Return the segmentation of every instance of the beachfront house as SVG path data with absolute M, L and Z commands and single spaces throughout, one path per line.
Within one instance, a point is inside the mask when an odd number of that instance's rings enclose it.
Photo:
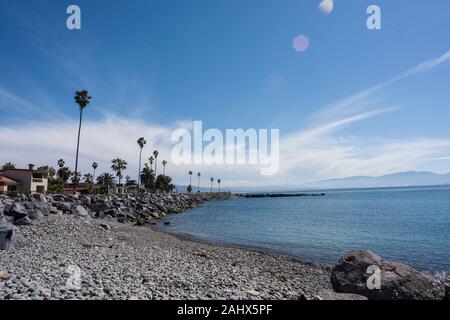
M 0 194 L 6 194 L 17 191 L 18 183 L 18 182 L 5 176 L 1 173 L 0 174 Z
M 48 185 L 48 171 L 40 171 L 36 170 L 30 165 L 28 169 L 0 169 L 0 193 L 10 193 L 14 192 L 33 193 L 46 193 Z

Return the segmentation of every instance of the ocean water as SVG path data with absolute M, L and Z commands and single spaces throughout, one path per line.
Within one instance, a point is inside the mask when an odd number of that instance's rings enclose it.
M 255 199 L 240 199 L 207 203 L 199 208 L 192 209 L 178 215 L 168 215 L 159 222 L 158 227 L 170 232 L 188 234 L 207 241 L 258 247 L 298 257 L 313 262 L 333 265 L 349 249 L 370 249 L 385 258 L 405 263 L 423 271 L 438 272 L 445 271 L 450 273 L 450 187 L 418 188 L 395 188 L 336 190 L 325 191 L 327 196 L 321 197 L 269 198 Z M 165 226 L 164 221 L 170 221 L 171 225 Z

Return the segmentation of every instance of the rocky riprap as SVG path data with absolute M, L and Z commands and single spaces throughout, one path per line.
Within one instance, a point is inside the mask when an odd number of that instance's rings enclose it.
M 61 215 L 66 214 L 84 217 L 101 218 L 111 217 L 122 223 L 128 222 L 143 225 L 151 222 L 152 219 L 158 219 L 169 213 L 180 213 L 188 209 L 197 207 L 206 201 L 217 200 L 224 200 L 232 197 L 231 193 L 175 193 L 171 194 L 161 193 L 149 194 L 105 195 L 77 195 L 58 194 L 52 195 L 34 194 L 28 197 L 23 194 L 13 198 L 0 195 L 0 217 L 3 213 L 5 218 L 15 225 L 19 226 L 24 225 L 30 225 L 33 221 L 46 216 L 53 215 Z
M 44 219 L 36 219 L 32 225 L 18 227 L 15 247 L 8 251 L 0 251 L 0 299 L 187 299 L 295 299 L 306 298 L 311 299 L 323 290 L 330 290 L 330 268 L 319 266 L 278 255 L 267 254 L 247 249 L 202 243 L 181 238 L 144 227 L 120 223 L 112 219 L 92 219 L 73 215 L 50 215 Z M 75 270 L 79 270 L 80 277 L 79 288 L 69 281 Z
M 245 194 L 236 194 L 237 197 L 246 198 L 280 198 L 299 197 L 319 197 L 327 195 L 324 193 L 261 193 L 251 194 L 247 193 Z

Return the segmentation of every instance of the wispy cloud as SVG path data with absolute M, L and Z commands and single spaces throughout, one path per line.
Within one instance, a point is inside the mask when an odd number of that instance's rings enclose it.
M 265 177 L 260 175 L 259 166 L 243 165 L 175 165 L 169 160 L 172 144 L 169 137 L 178 124 L 163 126 L 148 123 L 138 120 L 110 115 L 104 119 L 84 122 L 81 142 L 80 167 L 83 172 L 90 172 L 93 160 L 100 164 L 99 171 L 110 171 L 111 159 L 120 157 L 128 161 L 128 170 L 124 173 L 134 178 L 137 174 L 137 169 L 139 150 L 136 143 L 137 137 L 144 136 L 148 141 L 143 154 L 144 162 L 155 148 L 160 151 L 160 159 L 168 160 L 167 173 L 174 177 L 176 183 L 181 184 L 189 182 L 187 174 L 188 170 L 201 171 L 206 176 L 221 177 L 227 186 L 253 186 L 299 184 L 324 179 L 358 175 L 380 175 L 397 171 L 434 169 L 430 160 L 450 151 L 450 139 L 432 139 L 422 138 L 398 140 L 386 140 L 349 137 L 343 138 L 329 134 L 331 129 L 313 135 L 296 143 L 292 136 L 281 138 L 280 155 L 280 172 L 277 176 Z M 22 167 L 30 163 L 56 165 L 56 160 L 63 157 L 71 168 L 74 164 L 77 122 L 74 120 L 55 124 L 45 121 L 25 123 L 0 127 L 0 163 L 11 161 Z
M 100 171 L 110 171 L 110 159 L 117 157 L 125 158 L 129 164 L 126 174 L 135 177 L 137 173 L 138 148 L 135 140 L 142 135 L 150 141 L 144 150 L 145 160 L 156 147 L 160 152 L 161 158 L 170 161 L 166 171 L 180 184 L 188 182 L 187 170 L 203 171 L 205 176 L 221 177 L 227 185 L 260 186 L 267 185 L 300 184 L 310 181 L 356 175 L 380 175 L 397 171 L 434 169 L 433 160 L 446 160 L 450 158 L 441 156 L 450 153 L 450 138 L 442 138 L 410 137 L 406 139 L 384 139 L 346 136 L 342 138 L 338 131 L 352 125 L 399 109 L 395 107 L 385 107 L 375 93 L 401 79 L 435 68 L 450 59 L 450 51 L 440 57 L 426 61 L 400 75 L 354 95 L 323 110 L 320 121 L 312 121 L 312 125 L 288 135 L 282 135 L 280 143 L 280 172 L 277 176 L 265 177 L 259 175 L 259 166 L 233 166 L 219 165 L 201 166 L 175 165 L 170 162 L 171 141 L 170 136 L 174 129 L 180 127 L 191 128 L 190 122 L 182 120 L 170 125 L 158 125 L 106 112 L 104 118 L 92 121 L 86 121 L 83 125 L 80 160 L 81 170 L 85 172 L 91 169 L 90 165 L 94 160 L 100 164 Z M 12 161 L 23 167 L 28 163 L 55 165 L 58 158 L 63 157 L 69 165 L 73 166 L 77 127 L 77 120 L 63 120 L 57 123 L 39 120 L 3 125 L 0 129 L 0 162 Z M 27 100 L 0 87 L 0 101 L 12 106 L 23 108 L 24 112 L 37 107 Z
M 348 114 L 348 113 L 377 105 L 378 100 L 374 100 L 373 95 L 381 90 L 402 80 L 408 77 L 422 73 L 433 69 L 450 60 L 450 51 L 448 51 L 440 56 L 420 63 L 416 66 L 397 75 L 387 80 L 365 89 L 323 109 L 312 115 L 311 119 L 315 121 L 322 121 L 330 118 L 331 117 L 335 117 L 344 113 Z
M 30 93 L 35 98 L 31 100 L 18 95 L 5 88 L 0 85 L 0 112 L 10 115 L 6 118 L 0 118 L 0 123 L 5 119 L 20 122 L 38 118 L 44 118 L 49 119 L 49 117 L 54 121 L 63 121 L 68 119 L 63 113 L 61 109 L 57 108 L 52 100 L 45 91 L 41 90 L 41 88 L 37 87 L 30 81 Z
M 396 108 L 383 108 L 375 110 L 366 112 L 358 114 L 340 119 L 335 120 L 319 125 L 308 130 L 299 132 L 289 139 L 297 141 L 303 141 L 308 139 L 312 139 L 339 129 L 357 122 L 365 120 L 384 113 L 391 112 L 397 110 Z
M 447 51 L 447 52 L 440 56 L 436 58 L 425 61 L 421 63 L 415 67 L 407 71 L 400 76 L 398 80 L 409 76 L 418 74 L 432 69 L 450 60 L 450 51 Z
M 34 105 L 28 101 L 12 93 L 1 87 L 0 88 L 0 109 L 9 112 L 13 112 L 22 114 L 26 114 L 31 110 L 35 109 Z

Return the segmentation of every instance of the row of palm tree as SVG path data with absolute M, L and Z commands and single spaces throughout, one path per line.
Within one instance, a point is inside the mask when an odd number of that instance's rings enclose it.
M 80 172 L 72 172 L 69 168 L 65 166 L 65 162 L 62 158 L 57 161 L 59 169 L 56 171 L 53 167 L 45 166 L 47 172 L 49 172 L 49 176 L 51 179 L 57 176 L 57 178 L 63 185 L 70 180 L 74 184 L 78 184 L 83 176 L 83 182 L 93 185 L 95 180 L 96 171 L 99 163 L 95 162 L 92 163 L 93 172 L 82 175 Z M 144 169 L 139 176 L 139 185 L 144 181 L 141 181 L 143 175 L 148 171 L 152 177 L 152 181 L 157 181 L 159 186 L 167 186 L 162 189 L 174 188 L 171 185 L 171 178 L 165 175 L 165 169 L 168 161 L 163 161 L 163 173 L 162 177 L 156 176 L 153 170 L 149 168 L 146 163 Z M 118 184 L 122 186 L 122 181 L 124 174 L 124 172 L 127 168 L 128 164 L 125 160 L 118 158 L 111 160 L 112 163 L 111 168 L 118 179 Z M 104 173 L 96 179 L 99 185 L 113 187 L 113 182 L 111 178 L 112 175 L 108 173 Z M 126 179 L 127 185 L 131 185 L 136 184 L 136 181 L 127 176 Z M 158 150 L 153 153 L 157 156 Z M 114 180 L 115 185 L 115 177 Z
M 2 165 L 3 170 L 4 169 L 15 169 L 15 167 L 16 167 L 14 163 L 8 162 Z
M 154 150 L 152 156 L 149 157 L 150 168 L 146 162 L 142 171 L 142 151 L 147 142 L 144 137 L 140 137 L 137 141 L 139 149 L 138 181 L 137 184 L 140 189 L 142 185 L 147 186 L 155 180 L 160 182 L 160 185 L 170 188 L 174 187 L 170 177 L 166 177 L 165 172 L 167 161 L 165 160 L 162 161 L 163 169 L 162 177 L 157 175 L 158 158 L 159 154 L 158 150 Z M 79 108 L 80 113 L 78 130 L 76 154 L 75 165 L 75 171 L 72 173 L 65 165 L 65 161 L 61 159 L 58 162 L 59 169 L 57 174 L 65 183 L 69 178 L 73 174 L 73 189 L 76 193 L 78 183 L 82 174 L 78 172 L 78 163 L 80 140 L 83 115 L 84 109 L 90 104 L 92 99 L 87 90 L 75 91 L 74 99 Z M 120 186 L 123 177 L 123 173 L 127 168 L 127 161 L 117 158 L 112 160 L 112 164 L 111 168 L 115 173 L 119 181 Z M 96 180 L 102 185 L 110 185 L 114 183 L 112 177 L 109 173 L 103 173 Z M 94 182 L 96 170 L 98 167 L 98 163 L 92 162 L 93 174 L 84 174 L 84 180 Z M 192 171 L 189 171 L 190 179 L 190 183 L 188 190 L 192 191 Z M 198 171 L 198 191 L 200 191 L 200 181 L 201 173 Z M 211 193 L 213 188 L 214 178 L 211 176 Z M 220 193 L 220 187 L 221 179 L 218 179 L 219 191 Z M 155 168 L 153 173 L 153 163 Z
M 166 175 L 166 167 L 168 163 L 165 159 L 161 163 L 163 166 L 163 171 L 161 175 L 157 175 L 157 167 L 158 163 L 159 151 L 155 149 L 152 154 L 148 159 L 148 163 L 145 163 L 143 169 L 139 171 L 140 173 L 139 177 L 140 179 L 139 187 L 147 191 L 171 191 L 175 189 L 175 186 L 172 182 L 172 178 Z M 140 149 L 139 163 L 143 162 L 141 160 L 142 149 L 141 146 L 144 147 L 139 143 L 143 138 L 138 138 L 138 145 Z M 152 168 L 154 163 L 154 169 Z
M 111 168 L 116 174 L 119 180 L 119 185 L 121 185 L 121 181 L 123 177 L 123 170 L 124 172 L 127 168 L 127 164 L 128 165 L 126 161 L 122 159 L 118 158 L 112 160 L 112 164 Z
M 187 188 L 188 192 L 191 192 L 192 190 L 192 178 L 193 172 L 191 169 L 188 173 L 190 181 L 189 185 Z M 198 186 L 198 192 L 200 192 L 200 184 L 201 172 L 199 172 L 197 173 L 198 179 L 198 183 L 197 188 Z M 213 190 L 214 177 L 213 179 L 213 177 L 210 178 L 211 184 L 210 192 L 214 191 Z M 217 180 L 219 191 L 220 193 L 220 189 L 221 179 L 219 179 Z

